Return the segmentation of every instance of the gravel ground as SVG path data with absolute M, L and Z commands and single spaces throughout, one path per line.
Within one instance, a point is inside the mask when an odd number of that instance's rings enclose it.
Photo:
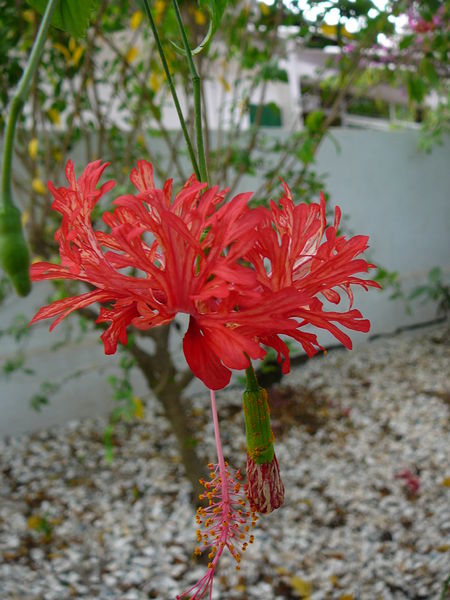
M 213 598 L 244 600 L 321 599 L 340 600 L 439 599 L 450 570 L 450 493 L 449 406 L 450 338 L 448 328 L 444 326 L 369 342 L 353 352 L 333 351 L 296 369 L 271 394 L 272 420 L 277 439 L 276 449 L 286 488 L 285 507 L 258 521 L 254 542 L 245 555 L 238 573 L 231 558 L 224 555 L 216 579 Z M 157 404 L 149 399 L 144 419 L 119 428 L 113 464 L 106 463 L 102 439 L 105 421 L 84 420 L 53 429 L 0 442 L 0 600 L 61 600 L 74 598 L 111 600 L 172 599 L 202 575 L 205 568 L 194 561 L 195 527 L 188 486 L 183 477 L 173 439 Z M 224 450 L 232 465 L 242 468 L 245 459 L 239 392 L 235 389 L 219 393 Z M 193 399 L 202 450 L 215 460 L 207 393 Z

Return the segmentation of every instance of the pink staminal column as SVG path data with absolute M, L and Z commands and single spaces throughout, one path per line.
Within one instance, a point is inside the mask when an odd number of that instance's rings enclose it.
M 218 460 L 217 464 L 209 463 L 210 475 L 210 480 L 200 480 L 206 491 L 200 495 L 200 499 L 206 501 L 207 505 L 199 507 L 196 514 L 197 530 L 197 546 L 194 553 L 197 557 L 207 550 L 209 560 L 207 572 L 197 583 L 176 598 L 180 599 L 188 597 L 192 600 L 200 600 L 209 593 L 208 599 L 212 599 L 213 580 L 218 563 L 225 548 L 227 548 L 237 563 L 236 569 L 240 570 L 241 553 L 246 551 L 248 544 L 253 542 L 253 536 L 250 532 L 259 517 L 249 508 L 243 485 L 241 483 L 242 477 L 239 470 L 232 469 L 224 458 L 221 441 L 215 394 L 214 390 L 210 390 L 215 439 Z

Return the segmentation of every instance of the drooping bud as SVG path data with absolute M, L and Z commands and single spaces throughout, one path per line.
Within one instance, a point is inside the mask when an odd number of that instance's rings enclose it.
M 284 486 L 280 474 L 273 443 L 274 437 L 270 424 L 270 412 L 267 395 L 267 391 L 259 386 L 252 365 L 246 370 L 247 386 L 243 396 L 243 404 L 247 444 L 247 494 L 252 510 L 264 514 L 269 513 L 281 506 L 284 500 Z
M 18 294 L 25 297 L 29 292 L 31 288 L 29 273 L 29 266 L 30 262 L 28 248 L 22 233 L 21 214 L 19 210 L 10 202 L 4 202 L 0 209 L 0 265 L 3 270 L 10 278 Z

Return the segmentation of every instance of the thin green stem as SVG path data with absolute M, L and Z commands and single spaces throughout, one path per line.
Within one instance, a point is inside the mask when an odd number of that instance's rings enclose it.
M 172 0 L 173 5 L 183 44 L 187 58 L 188 64 L 192 79 L 194 99 L 194 119 L 196 136 L 197 154 L 198 152 L 200 175 L 201 181 L 208 182 L 207 166 L 204 145 L 202 126 L 201 91 L 200 78 L 195 65 L 183 23 L 182 18 L 177 0 Z
M 47 32 L 54 9 L 58 0 L 49 0 L 46 7 L 27 65 L 20 81 L 16 92 L 11 102 L 10 110 L 4 138 L 1 180 L 1 197 L 0 202 L 4 207 L 13 205 L 11 193 L 11 170 L 14 144 L 16 125 L 24 103 L 26 95 L 39 62 L 45 41 Z
M 144 5 L 145 9 L 160 57 L 169 87 L 175 106 L 183 133 L 187 146 L 192 165 L 197 178 L 201 180 L 201 172 L 198 165 L 194 150 L 187 128 L 181 108 L 176 91 L 175 87 L 158 33 L 149 5 L 148 0 L 144 0 Z

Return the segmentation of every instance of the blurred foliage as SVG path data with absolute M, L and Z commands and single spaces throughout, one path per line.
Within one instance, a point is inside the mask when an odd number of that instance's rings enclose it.
M 438 314 L 448 315 L 450 308 L 450 285 L 444 282 L 444 277 L 440 267 L 434 267 L 428 274 L 428 279 L 425 284 L 417 287 L 410 293 L 408 299 L 411 300 L 421 299 L 424 301 L 431 301 L 437 304 Z
M 135 419 L 142 419 L 145 411 L 143 401 L 135 395 L 131 381 L 131 370 L 135 366 L 135 362 L 133 358 L 125 354 L 120 358 L 119 365 L 121 372 L 120 376 L 114 375 L 108 376 L 108 381 L 112 388 L 113 392 L 112 398 L 115 402 L 115 406 L 111 412 L 109 422 L 104 431 L 104 440 L 105 454 L 107 462 L 112 462 L 114 455 L 114 436 L 117 424 L 121 422 L 129 422 Z

